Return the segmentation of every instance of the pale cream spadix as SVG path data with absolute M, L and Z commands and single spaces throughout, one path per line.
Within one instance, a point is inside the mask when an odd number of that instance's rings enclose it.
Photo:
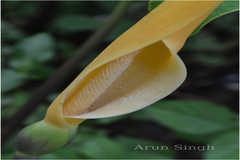
M 58 97 L 51 105 L 48 110 L 45 121 L 59 127 L 66 127 L 69 125 L 76 125 L 86 119 L 109 117 L 129 113 L 145 107 L 163 98 L 171 93 L 182 84 L 186 76 L 186 70 L 183 63 L 176 53 L 180 50 L 187 38 L 196 27 L 222 2 L 220 1 L 164 1 L 164 2 L 118 38 L 110 45 L 58 96 Z

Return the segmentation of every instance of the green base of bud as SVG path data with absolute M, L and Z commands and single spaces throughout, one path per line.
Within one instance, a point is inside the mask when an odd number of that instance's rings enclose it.
M 15 140 L 16 154 L 22 157 L 34 157 L 46 154 L 51 152 L 59 148 L 60 148 L 66 144 L 71 140 L 72 140 L 75 134 L 77 129 L 76 128 L 78 127 L 73 127 L 69 129 L 69 130 L 56 127 L 46 123 L 44 121 L 40 121 L 28 126 L 19 132 Z

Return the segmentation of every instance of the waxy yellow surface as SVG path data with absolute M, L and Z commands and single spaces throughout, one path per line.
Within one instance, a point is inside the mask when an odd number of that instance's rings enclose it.
M 185 79 L 186 75 L 186 70 L 184 65 L 177 53 L 181 48 L 190 34 L 222 1 L 165 1 L 119 37 L 111 44 L 90 64 L 78 76 L 56 99 L 50 106 L 45 117 L 44 121 L 55 126 L 63 128 L 67 128 L 71 125 L 77 125 L 85 119 L 101 118 L 121 115 L 135 111 L 145 107 L 167 96 L 180 86 Z

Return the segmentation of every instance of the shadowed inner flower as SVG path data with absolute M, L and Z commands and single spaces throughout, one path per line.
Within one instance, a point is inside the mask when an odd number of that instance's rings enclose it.
M 63 116 L 73 116 L 80 115 L 86 113 L 91 112 L 107 105 L 110 103 L 114 103 L 114 101 L 120 99 L 124 102 L 129 103 L 139 98 L 139 104 L 141 99 L 145 96 L 142 94 L 148 94 L 148 89 L 144 92 L 140 91 L 143 86 L 150 81 L 156 76 L 156 70 L 157 74 L 161 74 L 161 72 L 169 61 L 171 56 L 169 49 L 168 49 L 161 41 L 148 46 L 143 49 L 126 55 L 109 62 L 102 66 L 96 69 L 91 72 L 78 82 L 74 88 L 66 95 L 62 110 Z M 139 92 L 135 91 L 139 90 Z

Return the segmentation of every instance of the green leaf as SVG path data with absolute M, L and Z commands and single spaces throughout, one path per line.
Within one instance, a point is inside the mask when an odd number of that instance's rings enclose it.
M 87 16 L 73 15 L 65 15 L 67 16 L 62 16 L 58 18 L 54 21 L 53 20 L 52 27 L 53 31 L 57 30 L 57 33 L 66 34 L 78 32 L 85 31 L 93 31 L 97 29 L 100 25 L 101 23 L 92 17 Z
M 37 61 L 42 62 L 49 60 L 54 56 L 54 41 L 50 35 L 46 33 L 40 33 L 35 35 L 34 35 L 24 39 L 17 44 L 15 50 L 14 54 L 15 58 L 29 59 Z
M 40 80 L 45 78 L 49 76 L 52 73 L 53 69 L 46 65 L 44 65 L 40 62 L 29 58 L 22 59 L 18 59 L 14 58 L 9 61 L 9 65 L 13 68 L 15 69 L 25 77 L 28 79 Z
M 196 34 L 207 24 L 213 20 L 217 18 L 232 12 L 239 10 L 239 2 L 237 1 L 230 1 L 226 0 L 215 9 L 201 24 L 192 32 L 191 36 Z M 153 10 L 155 8 L 164 1 L 160 0 L 149 0 L 148 8 L 149 12 Z
M 2 119 L 10 118 L 16 111 L 17 110 L 28 100 L 30 93 L 25 91 L 17 90 L 17 91 L 12 93 L 11 91 L 9 94 L 6 95 L 5 93 L 4 97 L 5 101 L 7 99 L 8 101 L 9 102 L 4 104 L 2 101 L 1 105 L 2 103 L 2 110 L 1 110 Z
M 151 11 L 163 2 L 165 0 L 149 0 L 148 5 L 148 11 L 150 12 Z
M 209 35 L 204 34 L 200 34 L 197 36 L 193 36 L 189 42 L 184 45 L 184 49 L 187 49 L 197 51 L 205 51 L 218 52 L 224 49 L 224 44 L 219 42 L 219 41 L 216 37 Z M 213 57 L 216 58 L 216 57 L 217 56 Z M 199 45 L 200 44 L 202 45 Z
M 13 70 L 7 69 L 2 69 L 1 76 L 2 76 L 1 87 L 1 92 L 5 92 L 15 89 L 20 86 L 24 83 L 25 79 L 22 75 L 17 72 Z
M 221 66 L 227 63 L 227 59 L 226 58 L 222 56 L 218 56 L 206 54 L 197 54 L 192 57 L 193 61 L 194 61 L 203 65 L 209 66 L 212 67 L 212 66 L 215 67 Z
M 118 158 L 122 155 L 124 154 L 124 148 L 116 142 L 106 137 L 98 136 L 97 137 L 93 137 L 84 142 L 83 141 L 81 147 L 80 145 L 81 151 L 81 153 L 90 158 L 99 158 L 101 159 Z
M 222 134 L 211 141 L 208 144 L 214 147 L 214 150 L 207 150 L 204 154 L 205 159 L 239 159 L 239 134 L 237 130 L 235 131 L 233 131 Z
M 23 59 L 24 58 L 21 58 L 13 57 L 8 63 L 11 68 L 22 71 L 27 71 L 31 69 L 37 62 L 36 60 L 32 60 L 31 58 L 27 57 Z
M 219 17 L 226 15 L 226 14 L 234 12 L 239 10 L 239 2 L 237 1 L 229 1 L 227 0 L 225 1 L 218 6 L 206 19 L 195 29 L 191 35 L 191 36 L 196 34 L 207 24 L 213 20 Z
M 121 120 L 125 117 L 127 117 L 127 115 L 122 115 L 120 116 L 116 116 L 108 118 L 101 118 L 97 120 L 97 124 L 98 123 L 102 125 L 104 125 L 116 122 L 117 121 Z
M 129 159 L 134 158 L 132 159 L 153 158 L 165 158 L 169 159 L 174 157 L 174 153 L 171 149 L 171 147 L 170 147 L 166 149 L 165 145 L 160 145 L 162 144 L 152 141 L 135 138 L 127 137 L 123 137 L 123 136 L 115 138 L 110 138 L 106 136 L 108 135 L 96 133 L 95 131 L 95 134 L 87 134 L 82 133 L 78 134 L 74 141 L 68 146 L 75 148 L 74 150 L 78 151 L 79 155 L 82 157 L 89 159 L 95 159 L 93 158 L 102 159 Z M 143 146 L 141 147 L 150 146 L 159 146 L 159 150 L 137 150 L 139 149 L 133 150 L 139 145 Z M 80 150 L 76 148 L 81 148 L 81 150 Z M 163 146 L 163 148 L 160 147 Z
M 4 21 L 1 21 L 1 29 L 2 37 L 2 41 L 7 41 L 12 40 L 12 41 L 21 39 L 22 37 L 23 39 L 24 33 L 17 28 L 16 28 L 10 24 Z
M 79 159 L 78 154 L 77 156 L 77 152 L 73 151 L 72 149 L 68 147 L 64 147 L 64 148 L 59 149 L 54 152 L 44 155 L 40 157 L 40 160 L 51 159 Z
M 205 134 L 209 134 L 236 128 L 237 125 L 235 124 L 237 116 L 225 107 L 215 104 L 208 102 L 201 101 L 183 100 L 170 100 L 168 101 L 162 101 L 158 103 L 154 104 L 146 109 L 147 116 L 156 121 L 170 128 L 170 129 L 189 134 L 194 134 L 198 135 Z
M 222 18 L 216 19 L 215 18 L 214 23 L 210 24 L 212 25 L 212 28 L 216 28 L 218 32 L 219 31 L 222 31 L 220 30 L 227 32 L 228 32 L 229 35 L 238 33 L 239 31 L 239 27 L 238 23 L 239 17 L 239 12 L 235 12 L 230 14 L 220 17 Z M 209 34 L 208 32 L 207 34 Z M 214 34 L 213 32 L 212 34 Z

